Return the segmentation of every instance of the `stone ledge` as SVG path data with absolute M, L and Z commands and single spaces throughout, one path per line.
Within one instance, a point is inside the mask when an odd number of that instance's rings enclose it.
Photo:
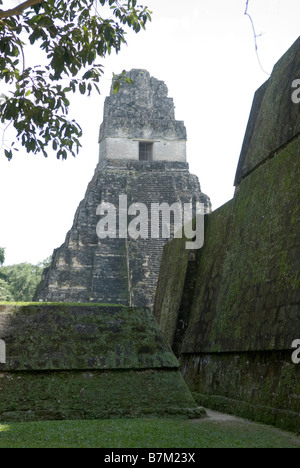
M 12 306 L 0 305 L 0 338 L 6 342 L 7 364 L 0 364 L 0 369 L 7 371 L 50 370 L 107 369 L 179 368 L 178 362 L 172 353 L 152 314 L 148 309 L 117 306 L 81 305 L 70 305 L 66 304 L 52 305 L 35 305 L 29 304 Z
M 151 171 L 160 172 L 176 172 L 174 171 L 183 172 L 181 171 L 188 172 L 189 170 L 189 164 L 184 162 L 152 161 L 154 162 L 144 162 L 133 160 L 129 161 L 125 159 L 107 159 L 98 164 L 96 171 L 97 172 L 105 170 L 110 171 L 108 170 L 128 171 L 147 172 Z
M 45 420 L 98 419 L 148 417 L 174 417 L 186 419 L 198 419 L 206 416 L 202 409 L 198 408 L 192 396 L 188 390 L 179 371 L 150 370 L 136 371 L 114 371 L 42 372 L 0 373 L 0 422 Z

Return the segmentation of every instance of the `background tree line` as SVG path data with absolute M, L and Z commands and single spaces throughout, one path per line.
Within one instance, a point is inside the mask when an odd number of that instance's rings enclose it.
M 8 266 L 3 266 L 5 259 L 5 249 L 0 247 L 0 301 L 5 302 L 28 302 L 32 301 L 36 289 L 41 280 L 42 276 L 43 270 L 49 266 L 51 262 L 51 257 L 35 265 L 24 263 Z

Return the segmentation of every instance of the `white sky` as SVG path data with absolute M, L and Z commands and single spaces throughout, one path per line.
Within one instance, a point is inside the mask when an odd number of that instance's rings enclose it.
M 155 77 L 166 82 L 176 107 L 176 118 L 185 122 L 188 134 L 188 160 L 191 172 L 199 177 L 202 191 L 210 196 L 214 209 L 229 201 L 234 194 L 233 182 L 253 98 L 254 92 L 268 77 L 260 68 L 255 54 L 253 34 L 249 19 L 244 14 L 246 0 L 140 0 L 141 4 L 147 4 L 153 12 L 153 20 L 145 32 L 128 34 L 128 44 L 119 55 L 113 55 L 104 60 L 105 74 L 102 83 L 102 95 L 93 94 L 92 98 L 73 96 L 71 109 L 72 115 L 81 125 L 84 131 L 83 146 L 78 157 L 59 162 L 51 152 L 48 158 L 20 153 L 10 163 L 3 157 L 0 161 L 0 246 L 6 247 L 6 264 L 26 262 L 37 263 L 52 254 L 53 250 L 62 244 L 68 231 L 72 225 L 75 212 L 93 175 L 98 159 L 98 134 L 103 115 L 103 103 L 110 90 L 112 72 L 119 73 L 124 69 L 145 68 Z M 265 33 L 258 39 L 260 59 L 264 67 L 270 74 L 274 65 L 299 36 L 300 0 L 250 0 L 250 10 L 258 33 Z

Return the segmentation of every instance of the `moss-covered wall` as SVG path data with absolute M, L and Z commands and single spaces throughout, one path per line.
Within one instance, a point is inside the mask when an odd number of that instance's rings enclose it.
M 59 305 L 46 305 L 5 306 L 0 306 L 0 338 L 5 341 L 7 358 L 5 370 L 21 371 L 28 369 L 32 370 L 109 369 L 178 368 L 178 362 L 171 352 L 152 315 L 148 309 L 88 305 L 84 306 L 63 304 Z
M 292 342 L 300 337 L 300 120 L 300 106 L 292 102 L 292 81 L 300 77 L 300 38 L 277 64 L 271 77 L 256 94 L 237 171 L 237 188 L 235 198 L 205 218 L 205 240 L 203 248 L 197 252 L 194 261 L 190 262 L 183 242 L 172 241 L 164 252 L 154 312 L 172 347 L 180 359 L 185 378 L 190 388 L 198 394 L 198 400 L 203 404 L 290 428 L 300 430 L 300 366 L 292 362 Z
M 264 423 L 278 426 L 291 431 L 300 432 L 300 410 L 299 406 L 300 386 L 300 367 L 293 364 L 290 351 L 259 351 L 261 352 L 233 353 L 221 353 L 184 355 L 182 360 L 183 374 L 198 403 L 203 406 L 227 413 L 232 413 L 248 419 L 253 419 Z
M 171 351 L 153 316 L 149 310 L 115 306 L 52 304 L 0 305 L 0 339 L 4 341 L 6 346 L 6 362 L 0 365 L 0 421 L 19 420 L 53 419 L 100 418 L 127 416 L 128 417 L 154 415 L 165 416 L 178 415 L 182 417 L 199 417 L 201 414 L 179 371 L 179 363 Z
M 235 199 L 208 217 L 205 238 L 205 244 L 200 255 L 200 261 L 189 325 L 182 347 L 181 353 L 281 350 L 290 349 L 300 327 L 299 303 L 300 299 L 300 266 L 299 245 L 300 223 L 300 166 L 299 162 L 300 137 L 284 149 L 273 159 L 268 161 L 244 180 Z
M 168 343 L 172 345 L 174 340 L 178 319 L 179 308 L 183 292 L 188 264 L 190 252 L 185 249 L 185 245 L 186 239 L 175 239 L 164 247 L 164 258 L 161 265 L 158 283 L 154 308 L 154 315 L 163 330 Z
M 299 79 L 300 75 L 300 37 L 295 43 L 278 62 L 275 66 L 271 77 L 256 93 L 252 108 L 236 174 L 235 185 L 237 185 L 249 174 L 267 159 L 274 156 L 277 150 L 297 136 L 300 132 L 300 107 L 292 102 L 292 94 L 295 90 L 292 86 L 293 81 Z
M 138 417 L 151 416 L 168 417 L 175 416 L 195 418 L 201 416 L 193 398 L 186 385 L 179 371 L 174 370 L 148 369 L 147 370 L 105 371 L 86 371 L 16 372 L 12 373 L 4 372 L 0 373 L 0 421 L 50 420 L 71 419 L 94 419 L 122 417 Z

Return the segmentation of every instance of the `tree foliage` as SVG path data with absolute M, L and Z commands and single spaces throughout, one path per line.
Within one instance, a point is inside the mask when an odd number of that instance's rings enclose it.
M 33 298 L 37 287 L 41 280 L 42 276 L 43 270 L 49 266 L 51 261 L 51 257 L 36 265 L 25 263 L 9 266 L 2 267 L 0 270 L 0 301 L 12 302 L 30 302 Z
M 5 249 L 1 247 L 0 248 L 0 267 L 2 266 L 5 260 Z
M 50 144 L 59 158 L 65 159 L 69 154 L 76 155 L 80 147 L 81 127 L 77 122 L 68 120 L 70 102 L 69 97 L 71 93 L 79 92 L 84 95 L 90 95 L 94 88 L 99 92 L 99 83 L 103 70 L 103 65 L 97 61 L 113 51 L 119 52 L 125 42 L 126 29 L 131 29 L 138 33 L 151 18 L 151 13 L 146 6 L 137 5 L 137 0 L 29 0 L 9 10 L 0 10 L 0 80 L 5 83 L 9 90 L 0 96 L 0 122 L 6 126 L 13 124 L 17 134 L 17 143 L 13 142 L 10 148 L 2 145 L 6 158 L 11 159 L 14 152 L 19 150 L 20 145 L 26 148 L 27 152 L 40 153 L 46 156 Z M 27 54 L 38 50 L 37 45 L 43 54 L 44 65 L 28 66 Z M 0 7 L 4 4 L 6 0 L 0 0 Z
M 13 302 L 13 297 L 10 291 L 10 289 L 9 285 L 4 279 L 0 277 L 0 301 L 3 302 Z

